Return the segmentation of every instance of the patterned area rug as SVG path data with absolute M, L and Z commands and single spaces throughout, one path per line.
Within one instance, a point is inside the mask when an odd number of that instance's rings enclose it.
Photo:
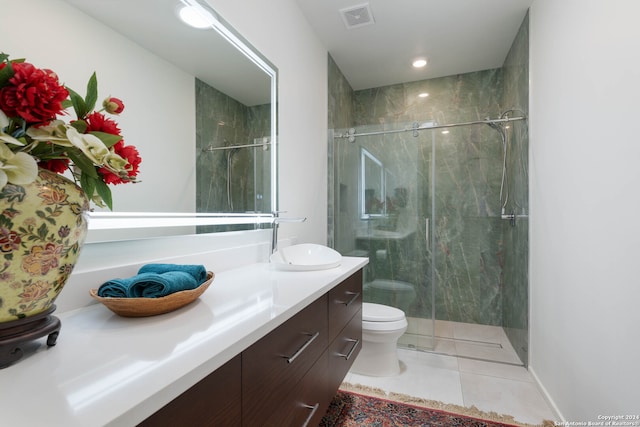
M 325 416 L 320 423 L 320 427 L 423 427 L 448 427 L 452 426 L 461 427 L 510 427 L 515 425 L 469 417 L 440 410 L 432 409 L 365 395 L 339 390 L 337 394 L 332 401 Z

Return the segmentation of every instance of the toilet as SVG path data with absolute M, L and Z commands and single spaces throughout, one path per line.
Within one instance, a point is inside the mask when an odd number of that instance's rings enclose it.
M 394 376 L 400 374 L 400 365 L 397 354 L 397 341 L 405 332 L 408 324 L 404 312 L 396 308 L 380 304 L 364 302 L 362 309 L 363 324 L 362 335 L 362 348 L 351 368 L 351 372 L 358 374 L 372 376 Z

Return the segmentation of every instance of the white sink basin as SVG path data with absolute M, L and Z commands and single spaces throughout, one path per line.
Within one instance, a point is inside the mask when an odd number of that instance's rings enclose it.
M 280 249 L 271 255 L 270 259 L 275 268 L 280 270 L 295 271 L 308 271 L 329 269 L 341 265 L 342 256 L 337 251 L 322 245 L 306 243 L 286 247 Z

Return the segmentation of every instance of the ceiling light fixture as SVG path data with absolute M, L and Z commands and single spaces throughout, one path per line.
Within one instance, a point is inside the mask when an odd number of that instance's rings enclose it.
M 424 93 L 420 93 L 418 96 L 418 97 L 423 98 L 425 98 L 429 96 L 429 93 L 423 92 Z
M 413 62 L 412 64 L 414 68 L 422 68 L 426 66 L 427 64 L 427 60 L 424 58 L 416 58 Z
M 180 4 L 177 8 L 177 13 L 180 19 L 186 24 L 194 28 L 201 29 L 207 29 L 212 28 L 212 22 L 215 21 L 215 17 L 202 7 L 196 4 Z

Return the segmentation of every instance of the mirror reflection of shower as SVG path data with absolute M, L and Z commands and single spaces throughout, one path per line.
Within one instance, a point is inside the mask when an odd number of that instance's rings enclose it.
M 207 156 L 214 168 L 224 167 L 224 174 L 214 174 L 209 177 L 213 180 L 218 180 L 218 183 L 212 182 L 212 187 L 219 187 L 219 181 L 224 178 L 224 193 L 218 192 L 216 207 L 220 211 L 233 212 L 241 211 L 248 212 L 263 212 L 265 200 L 265 193 L 261 185 L 270 172 L 270 146 L 271 142 L 269 137 L 259 137 L 253 139 L 252 143 L 242 144 L 235 144 L 224 138 L 216 143 L 213 142 L 202 150 L 203 154 L 220 152 L 223 157 Z
M 236 147 L 234 148 L 229 148 L 227 151 L 227 171 L 226 175 L 227 189 L 227 207 L 230 212 L 234 211 L 232 192 L 232 184 L 233 186 L 232 174 L 233 168 L 232 164 L 232 160 L 236 153 L 240 152 L 240 148 Z M 228 141 L 225 138 L 224 142 L 225 146 L 229 145 Z

